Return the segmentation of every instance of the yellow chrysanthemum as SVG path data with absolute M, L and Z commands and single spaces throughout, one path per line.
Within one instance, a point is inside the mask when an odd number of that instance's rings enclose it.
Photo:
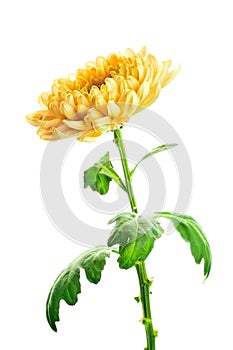
M 57 140 L 63 138 L 75 136 L 81 141 L 90 141 L 94 140 L 103 133 L 110 130 L 118 128 L 130 119 L 131 116 L 138 112 L 141 108 L 145 108 L 155 101 L 163 87 L 167 85 L 176 75 L 179 69 L 168 72 L 171 65 L 171 60 L 164 62 L 159 66 L 156 59 L 152 54 L 147 54 L 146 48 L 142 48 L 136 55 L 132 49 L 127 49 L 124 55 L 116 54 L 111 54 L 106 58 L 99 56 L 95 62 L 87 62 L 85 69 L 78 69 L 75 75 L 69 75 L 68 78 L 61 78 L 54 81 L 50 92 L 42 93 L 39 98 L 39 103 L 45 108 L 26 116 L 27 121 L 34 126 L 38 127 L 37 133 L 42 139 L 49 140 Z

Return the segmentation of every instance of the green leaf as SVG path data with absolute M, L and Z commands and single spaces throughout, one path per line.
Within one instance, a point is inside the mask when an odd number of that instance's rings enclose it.
M 110 181 L 113 180 L 126 192 L 126 188 L 123 182 L 120 177 L 115 171 L 113 168 L 111 161 L 109 159 L 109 152 L 107 152 L 101 159 L 92 166 L 84 172 L 84 188 L 90 187 L 93 191 L 97 191 L 98 193 L 102 195 L 107 193 L 109 189 Z
M 46 314 L 48 322 L 51 328 L 55 331 L 57 331 L 56 322 L 59 321 L 59 312 L 60 302 L 62 299 L 69 305 L 75 305 L 78 300 L 78 294 L 81 293 L 80 270 L 82 267 L 85 271 L 87 279 L 92 283 L 96 284 L 100 281 L 102 272 L 104 268 L 106 262 L 106 258 L 110 256 L 111 248 L 99 246 L 91 249 L 83 253 L 70 264 L 68 266 L 65 270 L 62 271 L 55 281 L 49 293 L 46 305 Z
M 109 152 L 107 152 L 100 160 L 91 167 L 84 172 L 84 186 L 86 189 L 89 185 L 93 191 L 97 191 L 98 193 L 102 195 L 107 193 L 109 189 L 109 184 L 112 179 L 112 178 L 105 174 L 101 173 L 102 168 L 105 167 L 106 169 L 113 170 L 112 164 L 111 163 L 109 159 Z
M 162 235 L 163 231 L 161 227 L 157 221 L 153 218 L 148 218 L 138 214 L 134 213 L 126 212 L 118 215 L 108 222 L 110 224 L 115 223 L 115 227 L 112 231 L 108 241 L 108 246 L 112 246 L 119 243 L 120 247 L 119 250 L 120 256 L 118 260 L 120 268 L 127 269 L 135 265 L 136 262 L 140 259 L 144 261 L 147 257 L 153 248 L 154 242 L 157 239 Z
M 154 241 L 156 240 L 150 236 L 145 234 L 145 235 L 135 240 L 135 241 L 119 247 L 119 251 L 120 255 L 118 259 L 119 267 L 123 269 L 128 269 L 135 265 L 137 261 L 142 260 L 144 262 L 152 250 L 154 245 Z
M 190 216 L 167 212 L 161 212 L 157 213 L 156 217 L 164 217 L 171 220 L 174 225 L 176 229 L 180 234 L 183 239 L 190 244 L 191 252 L 197 264 L 201 264 L 202 258 L 204 261 L 204 274 L 205 278 L 208 278 L 211 268 L 212 259 L 210 247 L 205 235 L 201 227 L 194 218 Z
M 146 159 L 158 153 L 171 148 L 176 146 L 179 144 L 164 144 L 152 149 L 151 151 L 141 158 L 137 164 L 135 166 L 131 172 L 131 176 L 133 175 L 136 169 L 141 162 Z

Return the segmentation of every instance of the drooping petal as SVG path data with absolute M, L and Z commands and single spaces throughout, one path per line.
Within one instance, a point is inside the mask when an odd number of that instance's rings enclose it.
M 103 133 L 94 130 L 90 130 L 88 131 L 83 133 L 77 137 L 79 141 L 89 142 L 93 142 L 97 140 L 97 138 Z
M 81 131 L 81 132 L 74 129 L 72 129 L 65 125 L 64 125 L 60 127 L 59 127 L 54 130 L 54 134 L 58 136 L 61 139 L 63 139 L 76 136 L 77 137 L 84 131 Z
M 77 131 L 82 131 L 87 129 L 87 125 L 83 122 L 85 121 L 77 121 L 65 120 L 63 121 L 65 125 L 72 129 L 79 130 Z
M 103 118 L 95 120 L 93 123 L 93 127 L 95 131 L 100 132 L 106 132 L 110 130 L 111 130 L 111 118 L 109 117 L 103 117 Z
M 103 113 L 100 112 L 100 111 L 93 107 L 94 108 L 90 108 L 87 113 L 87 117 L 89 121 L 90 120 L 92 122 L 103 117 Z
M 115 118 L 119 116 L 121 111 L 119 106 L 113 101 L 109 101 L 107 105 L 108 115 L 111 116 Z

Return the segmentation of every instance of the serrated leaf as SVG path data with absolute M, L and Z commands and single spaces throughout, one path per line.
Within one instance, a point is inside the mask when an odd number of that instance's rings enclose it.
M 109 159 L 109 152 L 107 152 L 104 156 L 100 158 L 100 160 L 84 172 L 84 188 L 90 187 L 93 191 L 97 191 L 98 193 L 102 195 L 107 193 L 109 189 L 109 185 L 111 180 L 113 178 L 105 174 L 101 173 L 103 167 L 106 169 L 114 171 L 111 163 Z
M 141 162 L 146 159 L 158 153 L 169 149 L 174 147 L 178 145 L 179 144 L 163 144 L 165 145 L 161 145 L 155 148 L 154 148 L 139 160 L 139 161 L 135 166 L 131 172 L 131 176 L 133 175 L 136 169 Z
M 154 242 L 157 239 L 162 235 L 163 231 L 161 227 L 157 221 L 153 218 L 145 217 L 141 215 L 134 213 L 126 212 L 118 215 L 108 222 L 110 223 L 108 224 L 115 223 L 115 227 L 112 231 L 108 241 L 108 246 L 112 246 L 119 243 L 120 247 L 119 250 L 120 256 L 118 260 L 120 268 L 128 269 L 134 265 L 140 259 L 145 260 L 153 248 Z
M 190 243 L 191 252 L 197 264 L 201 264 L 202 258 L 204 261 L 204 274 L 205 278 L 208 278 L 211 268 L 212 259 L 210 247 L 205 235 L 201 227 L 194 218 L 190 216 L 167 212 L 161 212 L 156 215 L 170 219 L 178 232 L 179 232 L 181 236 L 186 242 Z
M 81 293 L 80 270 L 82 267 L 85 271 L 87 279 L 92 283 L 96 284 L 100 281 L 102 272 L 104 268 L 106 262 L 106 258 L 110 256 L 111 249 L 107 247 L 96 247 L 89 250 L 82 254 L 77 258 L 62 271 L 55 281 L 49 293 L 46 305 L 46 314 L 48 322 L 51 328 L 55 331 L 57 331 L 56 322 L 59 321 L 59 313 L 60 301 L 63 300 L 69 305 L 75 305 L 78 300 L 78 294 Z
M 120 246 L 119 251 L 120 255 L 118 259 L 119 267 L 123 269 L 128 269 L 135 265 L 138 260 L 140 260 L 145 261 L 148 256 L 152 250 L 153 248 L 155 239 L 150 236 L 151 235 L 145 234 L 139 238 L 134 241 L 123 246 Z

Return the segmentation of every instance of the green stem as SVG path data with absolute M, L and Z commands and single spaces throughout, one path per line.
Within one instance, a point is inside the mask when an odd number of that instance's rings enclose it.
M 118 174 L 113 170 L 111 170 L 102 164 L 100 164 L 101 168 L 101 173 L 102 173 L 108 176 L 112 179 L 125 191 L 127 191 L 127 190 L 124 184 Z
M 140 289 L 140 298 L 142 305 L 143 316 L 142 323 L 144 324 L 146 333 L 147 345 L 146 350 L 155 350 L 155 339 L 157 334 L 153 327 L 150 305 L 150 291 L 151 281 L 147 275 L 145 263 L 144 261 L 138 261 L 135 266 L 137 271 L 139 281 Z M 132 181 L 125 148 L 122 136 L 121 129 L 116 129 L 118 130 L 114 130 L 114 141 L 117 146 L 119 150 L 122 165 L 124 173 L 126 188 L 130 203 L 132 212 L 137 213 L 138 211 L 132 185 Z
M 132 185 L 130 171 L 128 164 L 128 162 L 125 148 L 122 137 L 122 134 L 120 129 L 116 129 L 118 130 L 114 130 L 114 141 L 117 146 L 119 150 L 120 155 L 125 178 L 126 188 L 128 195 L 132 211 L 136 213 L 138 212 L 137 207 L 136 201 L 134 195 Z

